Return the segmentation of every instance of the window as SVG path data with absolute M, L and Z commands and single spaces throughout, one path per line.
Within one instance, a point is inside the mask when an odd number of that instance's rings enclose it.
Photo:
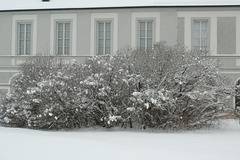
M 17 51 L 18 55 L 30 55 L 31 53 L 31 49 L 32 33 L 32 27 L 31 23 L 18 23 L 18 36 L 17 45 L 18 47 Z
M 140 50 L 147 51 L 145 50 L 150 50 L 152 49 L 153 41 L 153 21 L 139 21 L 139 46 Z
M 198 50 L 207 51 L 208 47 L 208 21 L 206 20 L 194 20 L 193 23 L 193 48 Z
M 132 20 L 131 39 L 131 46 L 133 47 L 137 47 L 137 48 L 145 51 L 150 49 L 151 51 L 152 49 L 152 47 L 155 42 L 159 42 L 161 40 L 160 37 L 160 14 L 162 13 L 158 12 L 132 12 Z
M 26 15 L 22 14 L 20 15 L 13 15 L 12 18 L 12 34 L 11 51 L 13 56 L 20 55 L 18 56 L 27 55 L 36 55 L 37 51 L 37 22 L 38 16 L 36 15 Z M 12 65 L 15 65 L 17 61 L 12 61 Z
M 107 12 L 109 13 L 91 13 L 91 26 L 90 31 L 91 29 L 90 40 L 90 55 L 104 55 L 109 54 L 114 55 L 115 53 L 118 49 L 118 26 L 119 28 L 118 19 L 118 13 L 113 13 Z
M 60 55 L 69 55 L 70 53 L 71 47 L 70 49 L 71 44 L 70 46 L 71 40 L 70 41 L 71 33 L 71 23 L 69 22 L 57 22 L 57 48 L 56 46 L 57 54 Z
M 111 36 L 112 38 L 111 33 L 111 21 L 99 21 L 97 24 L 97 54 L 100 55 L 107 55 L 111 53 Z

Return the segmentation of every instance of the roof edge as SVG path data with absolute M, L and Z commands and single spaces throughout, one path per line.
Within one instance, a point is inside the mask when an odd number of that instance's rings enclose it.
M 69 10 L 92 10 L 111 9 L 127 9 L 144 8 L 200 8 L 202 7 L 207 8 L 216 7 L 220 8 L 233 7 L 240 7 L 240 3 L 239 5 L 167 5 L 155 6 L 157 5 L 149 6 L 125 6 L 107 7 L 95 7 L 77 8 L 51 8 L 27 9 L 18 9 L 4 10 L 0 10 L 0 12 L 17 12 L 28 11 L 26 12 L 35 11 L 52 11 Z

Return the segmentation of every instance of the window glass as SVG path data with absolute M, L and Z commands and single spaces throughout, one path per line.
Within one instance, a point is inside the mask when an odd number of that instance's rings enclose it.
M 208 34 L 207 27 L 208 29 L 207 24 L 208 26 L 207 21 L 208 20 L 194 20 L 194 22 L 193 27 L 194 25 L 193 34 L 193 48 L 199 50 L 205 51 L 207 50 Z
M 57 54 L 60 55 L 69 55 L 70 53 L 70 46 L 71 40 L 70 42 L 71 32 L 71 27 L 70 22 L 57 22 Z
M 141 20 L 140 22 L 139 20 L 139 46 L 140 50 L 147 51 L 145 50 L 150 50 L 152 49 L 153 41 L 153 22 L 151 21 L 146 20 L 146 21 Z
M 18 26 L 18 41 L 17 39 L 18 43 L 18 55 L 30 55 L 31 53 L 31 31 L 32 33 L 31 24 L 29 23 L 19 23 Z
M 97 33 L 97 40 L 98 38 L 97 43 L 98 41 L 97 46 L 98 44 L 97 49 L 98 49 L 97 52 L 98 55 L 110 54 L 111 52 L 111 22 L 109 21 L 101 21 L 97 23 L 98 27 L 97 25 L 98 30 Z

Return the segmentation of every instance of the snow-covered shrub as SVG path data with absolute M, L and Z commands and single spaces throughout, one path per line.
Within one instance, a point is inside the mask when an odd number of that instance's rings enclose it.
M 219 114 L 228 108 L 228 101 L 233 91 L 232 85 L 229 80 L 219 74 L 219 61 L 208 58 L 204 53 L 193 51 L 188 51 L 181 47 L 169 47 L 164 44 L 160 43 L 155 45 L 152 52 L 144 52 L 136 54 L 133 61 L 135 67 L 135 71 L 141 74 L 145 81 L 144 82 L 146 88 L 142 88 L 140 92 L 134 92 L 131 99 L 133 103 L 131 107 L 134 107 L 134 117 L 133 119 L 145 127 L 154 127 L 166 129 L 190 129 L 206 127 L 212 124 L 215 119 L 216 121 Z
M 1 106 L 1 122 L 10 125 L 40 129 L 61 129 L 59 128 L 69 129 L 88 125 L 86 105 L 84 98 L 79 95 L 80 90 L 78 86 L 80 79 L 77 70 L 81 67 L 78 65 L 64 65 L 53 59 L 53 57 L 39 56 L 28 60 L 19 67 L 20 71 L 20 75 L 13 84 L 14 90 L 13 94 L 10 94 L 5 97 Z
M 227 103 L 233 91 L 231 84 L 228 80 L 220 75 L 218 70 L 219 66 L 218 61 L 211 59 L 201 52 L 189 51 L 182 47 L 170 47 L 163 43 L 157 43 L 151 51 L 145 52 L 138 50 L 129 50 L 121 52 L 116 56 L 99 56 L 91 57 L 82 64 L 76 64 L 68 65 L 60 63 L 53 58 L 44 56 L 34 57 L 28 60 L 20 66 L 20 75 L 13 85 L 15 91 L 4 98 L 0 108 L 0 122 L 6 125 L 9 125 L 39 129 L 67 129 L 96 126 L 111 127 L 119 126 L 124 127 L 174 129 L 195 129 L 209 126 L 218 116 L 222 112 L 228 108 Z
M 130 61 L 128 61 L 128 55 L 121 55 L 123 56 L 107 57 L 94 57 L 87 60 L 83 67 L 83 73 L 86 78 L 80 82 L 80 87 L 82 91 L 82 96 L 87 97 L 91 101 L 92 113 L 96 125 L 108 127 L 119 125 L 121 125 L 127 121 L 127 117 L 124 116 L 124 111 L 125 113 L 129 105 L 129 98 L 135 90 L 141 81 L 142 77 L 134 72 L 130 71 Z

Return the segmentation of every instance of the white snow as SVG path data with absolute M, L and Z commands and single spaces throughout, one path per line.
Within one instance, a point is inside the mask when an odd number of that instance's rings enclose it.
M 240 126 L 237 121 L 232 120 L 227 122 L 227 126 L 222 125 L 221 129 L 185 132 L 171 132 L 149 131 L 121 131 L 112 129 L 108 130 L 98 129 L 81 129 L 77 131 L 66 132 L 62 131 L 56 132 L 39 131 L 26 129 L 0 127 L 0 160 L 78 160 L 113 160 L 167 160 L 240 160 L 240 154 L 239 148 L 240 140 Z
M 240 5 L 240 1 L 238 0 L 100 0 L 102 1 L 96 0 L 50 0 L 50 2 L 42 2 L 42 0 L 0 0 L 1 5 L 0 6 L 0 10 L 8 10 L 29 9 L 41 9 L 62 8 L 85 8 L 106 7 L 118 7 L 139 6 L 179 6 L 184 5 L 182 6 L 195 5 Z

